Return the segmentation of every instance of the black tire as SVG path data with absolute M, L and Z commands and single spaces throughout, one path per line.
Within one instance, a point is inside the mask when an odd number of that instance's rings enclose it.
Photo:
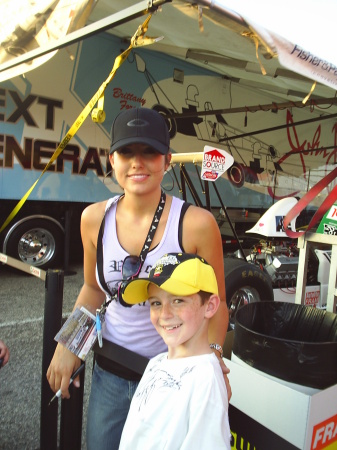
M 272 283 L 269 275 L 262 270 L 256 265 L 237 258 L 224 258 L 226 293 L 226 298 L 229 311 L 229 329 L 232 330 L 235 328 L 235 317 L 239 308 L 246 304 L 261 301 L 273 301 L 274 297 Z
M 46 219 L 33 218 L 25 221 L 19 224 L 12 232 L 9 236 L 5 249 L 6 254 L 22 261 L 26 263 L 40 268 L 44 270 L 61 266 L 64 248 L 64 234 L 61 228 L 55 223 Z
M 231 183 L 233 185 L 238 188 L 242 187 L 244 185 L 245 181 L 245 175 L 244 168 L 238 163 L 234 162 L 232 166 L 228 169 L 227 173 L 228 179 Z
M 168 118 L 174 111 L 169 109 L 162 105 L 158 104 L 157 104 L 153 106 L 152 105 L 152 109 L 163 115 L 165 119 L 169 131 L 170 139 L 172 139 L 176 136 L 177 130 L 177 125 L 175 119 Z

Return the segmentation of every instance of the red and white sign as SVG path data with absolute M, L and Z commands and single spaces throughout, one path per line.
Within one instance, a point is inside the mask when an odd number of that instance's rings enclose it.
M 35 276 L 40 278 L 41 276 L 41 270 L 34 266 L 30 266 L 30 273 Z
M 7 263 L 7 256 L 4 254 L 0 253 L 0 262 L 1 262 L 5 264 Z
M 230 166 L 234 163 L 234 159 L 232 155 L 228 153 L 224 150 L 216 148 L 209 146 L 205 146 L 204 149 L 203 160 L 202 164 L 201 179 L 209 181 L 216 181 L 223 173 L 227 171 Z
M 311 447 L 311 450 L 320 450 L 328 448 L 330 449 L 337 448 L 337 415 L 336 415 L 314 426 L 313 431 Z M 334 443 L 336 447 L 331 445 Z
M 337 206 L 335 203 L 330 209 L 327 215 L 328 220 L 329 219 L 333 219 L 331 220 L 337 221 Z
M 319 301 L 320 293 L 319 289 L 317 292 L 317 290 L 315 291 L 306 292 L 305 297 L 305 305 L 309 305 L 313 306 L 318 305 Z

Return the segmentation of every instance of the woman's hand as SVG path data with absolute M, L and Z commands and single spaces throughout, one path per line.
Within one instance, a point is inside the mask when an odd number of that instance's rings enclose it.
M 224 378 L 226 386 L 228 398 L 228 401 L 230 401 L 232 394 L 232 392 L 229 380 L 227 375 L 230 371 L 226 365 L 225 364 L 222 358 L 218 358 L 219 360 L 220 366 L 223 373 Z
M 47 379 L 52 390 L 56 393 L 60 388 L 62 393 L 62 398 L 70 398 L 69 389 L 68 390 L 71 376 L 76 369 L 80 366 L 81 360 L 75 355 L 62 345 L 58 344 L 55 351 L 53 358 L 47 371 Z M 75 387 L 79 387 L 80 385 L 79 377 L 77 377 L 73 383 Z

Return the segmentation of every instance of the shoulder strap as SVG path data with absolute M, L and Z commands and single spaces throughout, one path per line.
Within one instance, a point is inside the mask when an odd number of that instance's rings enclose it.
M 178 241 L 181 248 L 184 252 L 183 244 L 182 246 L 183 228 L 183 219 L 186 212 L 189 207 L 190 205 L 191 207 L 191 203 L 185 202 L 184 202 L 181 209 L 179 221 L 178 232 Z
M 105 215 L 104 215 L 100 228 L 98 236 L 97 245 L 97 267 L 98 277 L 101 285 L 106 294 L 110 296 L 110 292 L 105 280 L 103 272 L 103 249 L 102 242 L 104 230 L 105 222 Z
M 105 220 L 106 214 L 109 210 L 111 206 L 118 202 L 118 201 L 123 195 L 122 193 L 122 195 L 114 198 L 109 206 L 106 210 L 100 226 L 97 242 L 97 267 L 98 277 L 101 285 L 106 294 L 110 297 L 111 295 L 109 288 L 105 280 L 103 270 L 103 243 L 102 245 L 105 224 Z

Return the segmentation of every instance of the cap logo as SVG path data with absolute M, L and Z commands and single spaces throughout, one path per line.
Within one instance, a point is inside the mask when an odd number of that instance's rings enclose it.
M 137 118 L 132 120 L 127 123 L 127 126 L 132 127 L 145 127 L 150 125 L 149 122 L 146 121 L 142 119 Z
M 155 268 L 154 274 L 153 275 L 154 277 L 159 276 L 160 276 L 161 272 L 162 274 L 163 266 L 161 265 L 157 265 Z
M 180 263 L 176 256 L 168 254 L 167 254 L 158 260 L 156 267 L 160 266 L 161 267 L 171 265 L 177 265 Z

